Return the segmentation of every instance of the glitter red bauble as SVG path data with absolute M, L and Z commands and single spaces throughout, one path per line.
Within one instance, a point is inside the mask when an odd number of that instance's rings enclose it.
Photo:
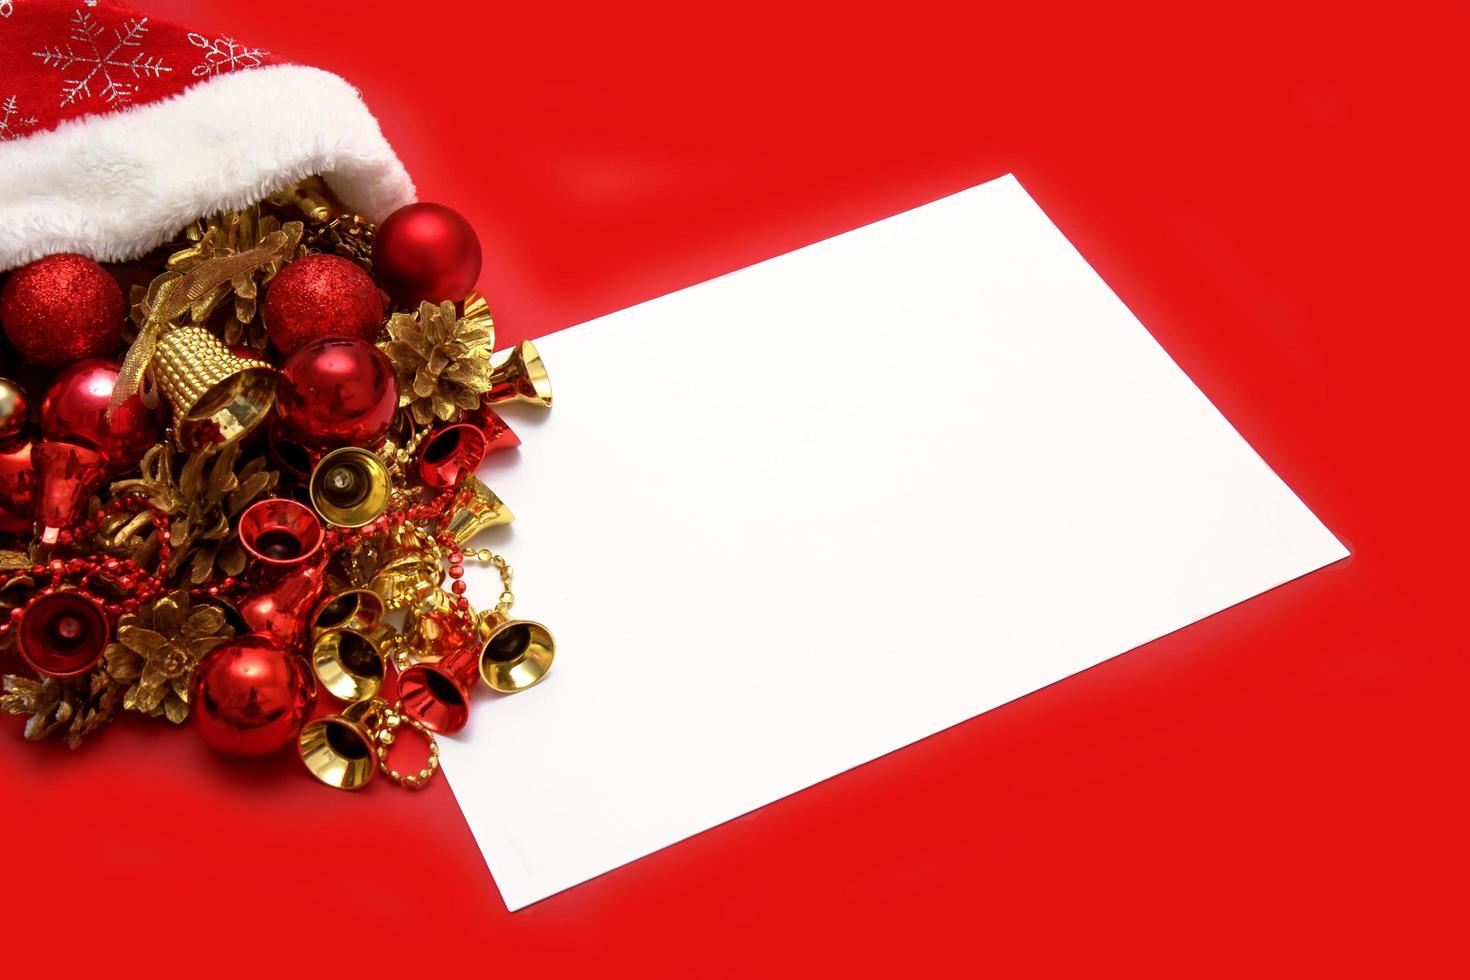
M 435 303 L 461 301 L 474 289 L 481 267 L 481 248 L 473 228 L 461 214 L 443 205 L 421 202 L 403 207 L 392 213 L 377 229 L 372 256 L 374 273 L 391 297 L 402 306 L 413 307 L 424 301 Z
M 41 405 L 41 422 L 44 435 L 49 440 L 68 442 L 97 450 L 106 457 L 109 466 L 115 473 L 133 466 L 160 437 L 161 420 L 158 411 L 147 409 L 136 394 L 122 403 L 109 419 L 106 412 L 120 369 L 120 363 L 105 359 L 89 359 L 72 365 L 60 372 Z
M 294 741 L 313 701 L 304 661 L 261 634 L 248 634 L 229 641 L 208 652 L 196 668 L 192 682 L 190 700 L 195 731 L 214 749 L 232 755 L 255 756 L 273 753 Z
M 119 342 L 126 308 L 120 287 L 98 263 L 82 255 L 63 253 L 42 258 L 13 272 L 0 293 L 0 322 L 8 339 L 25 358 L 50 367 L 60 367 L 85 358 L 112 354 Z
M 354 337 L 369 341 L 376 339 L 384 317 L 382 298 L 371 277 L 352 261 L 336 255 L 315 254 L 290 262 L 271 280 L 263 306 L 262 313 L 269 340 L 283 356 L 289 356 L 310 340 L 329 336 Z
M 319 447 L 345 445 L 373 448 L 387 432 L 397 407 L 398 395 L 390 360 L 373 345 L 362 340 L 336 337 L 315 340 L 300 348 L 283 365 L 283 382 L 278 391 L 276 407 L 289 432 L 305 443 Z

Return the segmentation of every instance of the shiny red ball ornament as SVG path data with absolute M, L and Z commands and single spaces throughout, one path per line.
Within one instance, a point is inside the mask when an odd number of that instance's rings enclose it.
M 160 412 L 146 408 L 137 394 L 122 403 L 109 419 L 106 413 L 121 367 L 119 363 L 105 359 L 90 359 L 73 364 L 58 375 L 41 405 L 41 421 L 44 436 L 49 440 L 67 442 L 93 449 L 103 454 L 111 471 L 121 472 L 136 464 L 147 450 L 159 440 L 162 425 Z
M 405 206 L 392 213 L 377 229 L 372 256 L 375 275 L 393 299 L 402 306 L 413 307 L 424 301 L 433 303 L 461 301 L 474 289 L 480 271 L 482 255 L 479 241 L 470 223 L 456 211 L 439 204 L 421 202 Z
M 0 441 L 0 535 L 31 535 L 35 519 L 35 502 L 38 479 L 32 455 L 36 442 L 35 433 L 23 431 Z
M 64 253 L 41 258 L 13 272 L 0 293 L 0 324 L 9 340 L 25 358 L 50 367 L 61 367 L 82 359 L 112 354 L 119 343 L 125 312 L 124 299 L 119 285 L 98 263 L 82 255 Z
M 196 669 L 190 690 L 194 730 L 213 748 L 229 755 L 256 756 L 274 753 L 294 741 L 310 709 L 312 689 L 303 659 L 288 652 L 270 638 L 259 634 L 248 634 L 222 644 L 204 656 Z
M 398 393 L 390 360 L 370 342 L 337 336 L 310 341 L 287 360 L 283 368 L 283 382 L 278 391 L 276 407 L 289 432 L 307 444 L 318 447 L 348 445 L 371 448 L 383 440 L 397 408 Z
M 352 337 L 371 342 L 376 338 L 385 315 L 382 298 L 372 278 L 357 264 L 343 257 L 329 254 L 314 254 L 294 261 L 285 266 L 270 283 L 261 312 L 269 339 L 282 356 L 289 356 L 311 340 L 329 336 Z

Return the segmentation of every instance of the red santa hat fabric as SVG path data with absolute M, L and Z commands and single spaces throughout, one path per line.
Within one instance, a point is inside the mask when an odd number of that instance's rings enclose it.
M 269 52 L 215 32 L 193 30 L 107 0 L 0 0 L 0 272 L 56 252 L 77 252 L 108 262 L 145 254 L 199 216 L 247 205 L 303 177 L 319 173 L 350 209 L 376 220 L 414 199 L 414 185 L 355 89 L 340 77 L 312 67 L 287 63 Z

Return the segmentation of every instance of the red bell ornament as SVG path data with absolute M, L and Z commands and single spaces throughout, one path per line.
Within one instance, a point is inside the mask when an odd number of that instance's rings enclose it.
M 81 255 L 65 253 L 43 257 L 13 272 L 0 292 L 0 321 L 7 337 L 25 358 L 50 367 L 61 367 L 82 359 L 112 354 L 119 343 L 126 308 L 121 288 L 96 261 Z
M 452 734 L 461 730 L 468 722 L 472 693 L 480 677 L 479 668 L 481 638 L 478 628 L 472 629 L 450 611 L 432 611 L 419 615 L 434 620 L 433 652 L 439 656 L 438 661 L 416 663 L 401 672 L 398 687 L 403 712 L 429 730 L 440 734 Z
M 317 446 L 349 445 L 370 448 L 381 442 L 392 422 L 399 399 L 392 366 L 386 355 L 364 340 L 342 337 L 316 339 L 297 350 L 283 367 L 284 383 L 277 399 L 277 411 L 288 431 L 306 444 Z
M 195 671 L 190 692 L 194 730 L 214 749 L 231 755 L 258 756 L 275 752 L 296 740 L 310 708 L 313 688 L 303 659 L 287 651 L 271 637 L 249 633 L 222 644 L 204 656 Z
M 313 611 L 325 588 L 325 572 L 319 559 L 325 531 L 318 516 L 308 507 L 289 499 L 268 499 L 253 504 L 241 515 L 238 527 L 241 544 L 257 563 L 243 595 L 235 603 L 239 615 L 253 632 L 266 635 L 290 650 L 304 641 Z
M 22 431 L 0 441 L 0 535 L 29 535 L 34 528 L 37 485 L 38 481 L 32 454 L 36 444 L 35 432 Z
M 106 458 L 98 450 L 68 442 L 44 439 L 32 450 L 32 457 L 39 482 L 36 505 L 36 519 L 42 526 L 41 541 L 46 544 L 57 543 L 61 531 L 77 519 L 91 494 L 107 482 L 110 473 Z
M 374 241 L 372 260 L 375 274 L 395 302 L 404 307 L 415 307 L 422 302 L 459 302 L 474 289 L 481 267 L 481 247 L 473 228 L 465 218 L 454 210 L 439 204 L 421 202 L 402 207 L 393 213 L 378 227 Z
M 424 442 L 419 454 L 418 475 L 427 487 L 442 489 L 457 486 L 466 475 L 473 474 L 491 451 L 513 448 L 521 441 L 497 413 L 486 407 L 467 414 L 465 422 L 438 427 Z
M 374 280 L 354 261 L 332 254 L 313 254 L 296 260 L 286 265 L 271 282 L 261 311 L 269 340 L 282 355 L 288 357 L 312 340 L 330 336 L 352 337 L 367 341 L 373 340 L 381 327 L 384 315 L 383 301 Z
M 124 401 L 109 419 L 107 409 L 121 367 L 119 363 L 104 359 L 90 359 L 71 365 L 59 374 L 42 402 L 40 415 L 43 433 L 48 440 L 65 441 L 97 450 L 106 458 L 109 468 L 115 473 L 124 471 L 136 464 L 159 437 L 160 419 L 158 412 L 148 409 L 136 394 Z
M 16 629 L 17 649 L 27 664 L 39 674 L 55 677 L 75 676 L 90 671 L 100 658 L 109 639 L 108 621 L 101 604 L 86 594 L 72 590 L 42 593 L 22 609 Z

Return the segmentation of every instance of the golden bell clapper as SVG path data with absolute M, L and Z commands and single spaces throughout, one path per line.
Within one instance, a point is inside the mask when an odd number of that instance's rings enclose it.
M 312 505 L 326 522 L 342 527 L 355 528 L 368 524 L 386 509 L 391 499 L 392 483 L 386 464 L 372 451 L 358 447 L 346 446 L 332 451 L 323 456 L 313 470 L 309 484 L 309 495 Z

